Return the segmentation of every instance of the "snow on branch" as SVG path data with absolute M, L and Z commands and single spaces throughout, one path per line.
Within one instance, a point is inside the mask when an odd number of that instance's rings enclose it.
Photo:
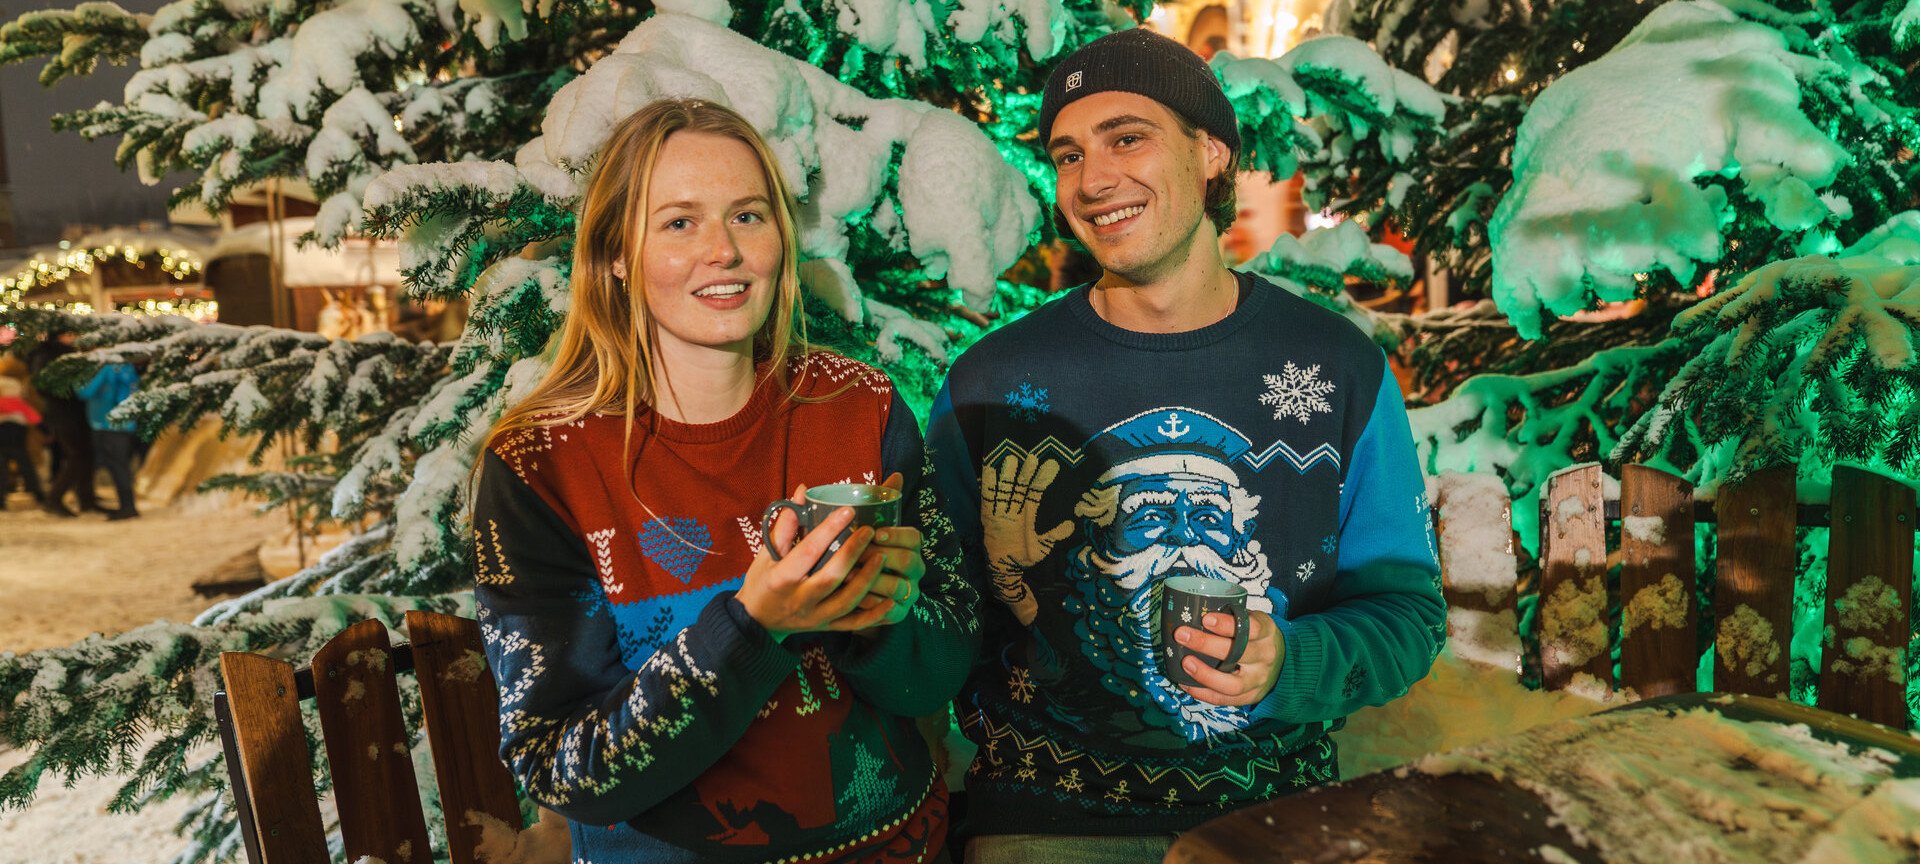
M 211 698 L 221 687 L 218 660 L 222 651 L 261 650 L 299 664 L 342 629 L 363 619 L 376 619 L 397 631 L 409 609 L 472 615 L 471 594 L 424 597 L 349 595 L 286 600 L 215 623 L 194 626 L 160 621 L 111 637 L 95 635 L 69 646 L 22 654 L 0 653 L 0 706 L 0 738 L 34 751 L 27 761 L 0 778 L 0 807 L 22 807 L 30 802 L 41 780 L 50 773 L 71 780 L 82 776 L 141 769 L 122 791 L 119 804 L 131 809 L 141 789 L 179 791 L 189 769 L 182 760 L 166 757 L 215 738 Z M 145 734 L 159 731 L 164 746 L 150 750 L 143 763 L 134 760 Z
M 1830 251 L 1833 228 L 1853 214 L 1848 199 L 1826 192 L 1850 160 L 1847 150 L 1802 112 L 1802 103 L 1819 83 L 1872 72 L 1844 67 L 1811 44 L 1795 44 L 1783 30 L 1743 18 L 1723 5 L 1697 0 L 1661 5 L 1605 56 L 1556 80 L 1534 101 L 1521 124 L 1513 158 L 1515 181 L 1490 220 L 1494 297 L 1524 336 L 1538 336 L 1542 315 L 1573 313 L 1600 301 L 1630 300 L 1649 271 L 1665 270 L 1684 286 L 1730 251 L 1724 233 L 1736 209 L 1756 211 L 1763 219 L 1760 240 L 1799 243 L 1802 253 Z
M 1307 171 L 1302 195 L 1311 209 L 1324 209 L 1331 203 L 1343 212 L 1383 212 L 1397 209 L 1414 182 L 1414 164 L 1436 138 L 1447 109 L 1443 97 L 1420 79 L 1391 66 L 1363 42 L 1350 37 L 1329 35 L 1307 40 L 1274 61 L 1217 54 L 1212 64 L 1242 122 L 1246 167 L 1270 172 L 1277 178 L 1291 177 L 1297 165 Z
M 1698 451 L 1702 456 L 1688 476 L 1701 489 L 1738 482 L 1751 471 L 1795 464 L 1805 484 L 1824 487 L 1832 465 L 1839 461 L 1906 478 L 1920 477 L 1920 367 L 1916 367 L 1915 331 L 1920 328 L 1920 262 L 1898 263 L 1876 256 L 1830 257 L 1810 256 L 1762 266 L 1730 288 L 1682 313 L 1674 322 L 1674 335 L 1692 358 L 1661 393 L 1658 404 L 1627 431 L 1615 453 L 1636 458 Z
M 1619 433 L 1644 412 L 1661 386 L 1690 358 L 1688 346 L 1675 338 L 1652 345 L 1607 348 L 1572 366 L 1526 375 L 1479 375 L 1465 380 L 1446 401 L 1408 411 L 1417 454 L 1428 477 L 1449 471 L 1495 473 L 1507 484 L 1517 513 L 1530 513 L 1548 477 L 1569 466 L 1601 459 L 1616 451 Z M 1531 547 L 1537 527 L 1530 519 L 1518 519 L 1514 525 Z M 1654 465 L 1679 474 L 1683 466 L 1655 460 Z
M 682 15 L 660 14 L 633 30 L 616 51 L 560 91 L 550 105 L 541 136 L 522 148 L 515 162 L 531 183 L 556 201 L 573 201 L 581 195 L 593 160 L 615 123 L 649 102 L 662 97 L 698 97 L 725 104 L 744 114 L 766 136 L 783 172 L 805 204 L 799 228 L 804 255 L 810 258 L 843 258 L 849 249 L 846 220 L 877 207 L 893 147 L 900 144 L 898 213 L 909 252 L 920 261 L 927 279 L 945 278 L 974 309 L 986 309 L 995 292 L 995 277 L 1019 258 L 1039 225 L 1039 207 L 1026 192 L 1026 178 L 1009 166 L 978 127 L 955 114 L 915 100 L 872 99 L 814 67 L 764 47 L 713 23 Z
M 0 66 L 42 56 L 49 57 L 38 78 L 42 86 L 51 86 L 63 78 L 90 74 L 100 58 L 121 65 L 140 56 L 141 46 L 146 40 L 149 16 L 129 13 L 117 4 L 108 2 L 88 2 L 70 10 L 51 10 L 26 13 L 0 27 Z

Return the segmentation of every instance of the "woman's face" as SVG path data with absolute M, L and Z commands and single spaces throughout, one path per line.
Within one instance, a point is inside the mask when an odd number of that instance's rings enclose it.
M 679 130 L 663 143 L 653 170 L 644 212 L 636 215 L 645 224 L 641 256 L 648 305 L 659 332 L 656 350 L 663 357 L 686 357 L 690 349 L 713 349 L 751 355 L 753 338 L 769 314 L 782 255 L 781 231 L 773 220 L 772 203 L 759 161 L 749 144 L 731 137 Z

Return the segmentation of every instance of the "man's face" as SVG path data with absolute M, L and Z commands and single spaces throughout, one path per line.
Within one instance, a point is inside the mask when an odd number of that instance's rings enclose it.
M 1171 110 L 1153 100 L 1133 93 L 1110 91 L 1085 96 L 1059 110 L 1047 149 L 1057 172 L 1056 202 L 1070 228 L 1106 271 L 1135 284 L 1151 284 L 1177 271 L 1198 249 L 1217 242 L 1203 211 L 1207 181 L 1228 169 L 1226 145 L 1201 131 L 1188 136 Z
M 1157 545 L 1177 548 L 1205 546 L 1223 561 L 1231 560 L 1242 541 L 1234 527 L 1230 491 L 1224 483 L 1209 479 L 1180 479 L 1164 477 L 1147 477 L 1122 484 L 1119 500 L 1119 513 L 1112 529 L 1113 550 L 1125 557 Z

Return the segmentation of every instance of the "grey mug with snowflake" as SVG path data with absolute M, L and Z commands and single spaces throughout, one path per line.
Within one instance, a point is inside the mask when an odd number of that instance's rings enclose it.
M 1158 607 L 1160 614 L 1155 653 L 1163 674 L 1174 685 L 1205 687 L 1184 670 L 1184 658 L 1192 656 L 1207 665 L 1225 672 L 1234 672 L 1246 647 L 1249 624 L 1246 589 L 1236 582 L 1201 576 L 1175 576 L 1164 579 L 1159 586 L 1161 597 Z M 1206 614 L 1215 612 L 1233 615 L 1235 625 L 1232 644 L 1226 657 L 1214 658 L 1178 644 L 1174 632 L 1183 625 L 1204 631 L 1203 619 Z
M 795 545 L 808 533 L 839 509 L 846 508 L 853 510 L 854 518 L 821 554 L 813 566 L 816 570 L 847 541 L 854 530 L 863 526 L 881 528 L 900 524 L 900 492 L 884 485 L 841 483 L 807 488 L 800 503 L 784 500 L 772 502 L 764 511 L 761 537 L 767 538 L 766 549 L 776 562 L 784 556 L 772 541 L 774 523 L 781 510 L 789 510 L 799 519 L 800 534 L 794 540 Z

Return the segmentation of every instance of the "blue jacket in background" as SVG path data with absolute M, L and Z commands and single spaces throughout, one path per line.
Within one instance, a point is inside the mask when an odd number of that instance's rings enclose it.
M 129 364 L 122 363 L 103 366 L 90 381 L 79 389 L 76 395 L 85 400 L 89 425 L 94 430 L 105 431 L 133 432 L 136 428 L 132 422 L 109 422 L 108 417 L 109 412 L 130 396 L 138 380 L 138 375 Z

